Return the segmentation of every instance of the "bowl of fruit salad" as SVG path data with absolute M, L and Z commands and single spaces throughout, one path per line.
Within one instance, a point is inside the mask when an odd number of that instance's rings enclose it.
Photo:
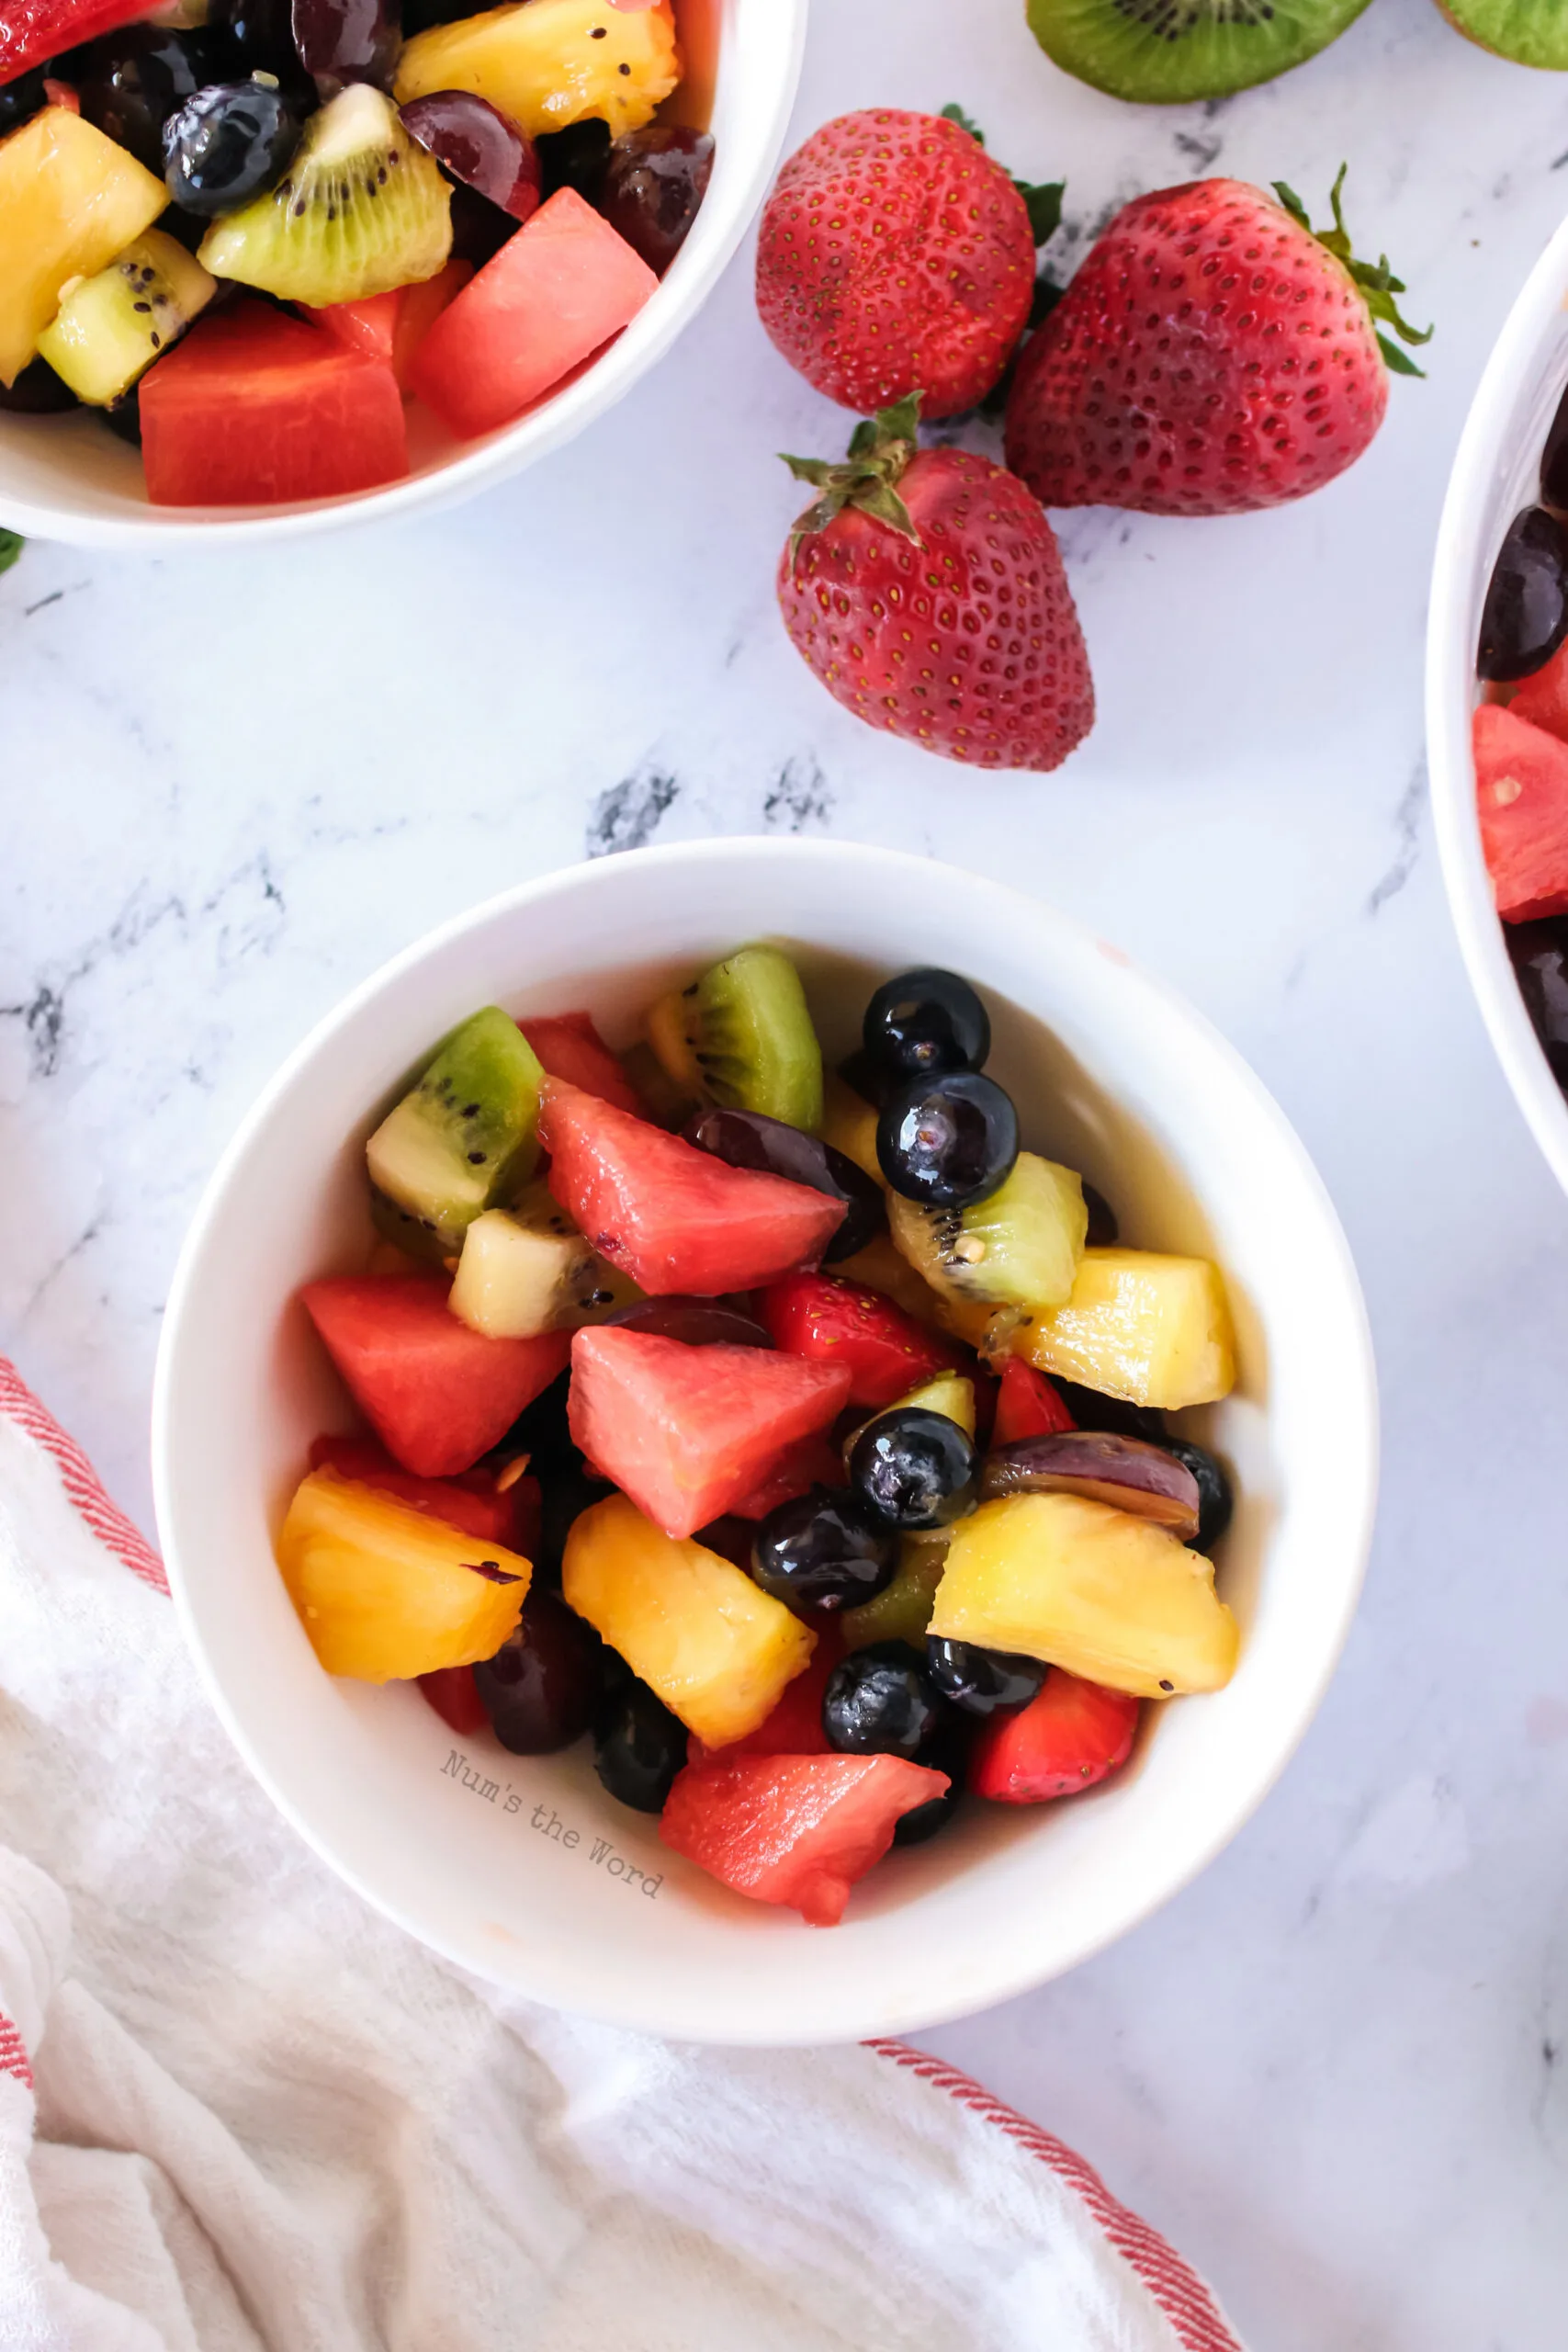
M 769 2044 L 894 2032 L 990 2003 L 1066 1969 L 1147 1915 L 1224 1845 L 1280 1771 L 1323 1692 L 1357 1599 L 1375 1489 L 1375 1394 L 1364 1312 L 1345 1243 L 1311 1164 L 1258 1081 L 1200 1019 L 1109 946 L 1023 897 L 937 863 L 839 843 L 737 840 L 630 854 L 513 890 L 423 941 L 366 984 L 297 1052 L 257 1103 L 215 1175 L 184 1251 L 164 1331 L 154 1415 L 158 1518 L 182 1619 L 231 1736 L 282 1810 L 345 1880 L 435 1950 L 525 1996 L 675 2036 Z
M 663 353 L 711 289 L 759 204 L 778 152 L 798 72 L 806 0 L 513 0 L 478 11 L 466 0 L 23 0 L 0 16 L 0 516 L 20 532 L 65 540 L 155 545 L 323 527 L 349 514 L 400 513 L 468 495 L 558 446 L 618 398 Z
M 1459 446 L 1439 530 L 1429 612 L 1426 706 L 1432 799 L 1448 895 L 1472 988 L 1517 1102 L 1561 1183 L 1568 1190 L 1568 223 L 1556 233 L 1518 296 L 1483 375 Z

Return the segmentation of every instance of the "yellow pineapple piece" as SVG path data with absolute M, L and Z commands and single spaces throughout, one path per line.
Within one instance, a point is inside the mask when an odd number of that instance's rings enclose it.
M 1222 1278 L 1211 1261 L 1116 1248 L 1086 1250 L 1067 1304 L 1032 1317 L 1012 1334 L 1011 1348 L 1037 1368 L 1142 1407 L 1173 1409 L 1224 1398 L 1235 1383 L 1234 1333 Z
M 875 1182 L 886 1188 L 876 1152 L 875 1140 L 878 1114 L 839 1074 L 830 1071 L 825 1077 L 823 1122 L 820 1131 L 821 1139 L 845 1155 Z
M 618 1493 L 581 1513 L 570 1528 L 563 1565 L 563 1596 L 706 1747 L 719 1747 L 744 1736 L 764 1722 L 786 1685 L 808 1664 L 817 1637 L 781 1603 L 761 1591 L 739 1568 L 694 1541 L 669 1538 Z
M 92 125 L 62 107 L 47 107 L 0 144 L 0 379 L 9 387 L 36 355 L 39 336 L 57 316 L 63 291 L 73 280 L 99 273 L 145 231 L 168 205 L 168 189 L 125 150 Z
M 1041 1658 L 1102 1685 L 1148 1697 L 1217 1690 L 1228 1681 L 1235 1668 L 1240 1635 L 1233 1614 L 1213 1591 L 1213 1565 L 1150 1521 L 1079 1497 L 1048 1493 L 1020 1495 L 987 1504 L 953 1528 L 930 1625 L 931 1634 Z
M 277 1558 L 288 1589 L 320 1661 L 330 1673 L 378 1683 L 489 1659 L 517 1627 L 533 1568 L 525 1557 L 455 1528 L 378 1490 L 323 1468 L 305 1477 L 293 1498 L 277 1542 Z
M 614 137 L 643 126 L 681 81 L 681 68 L 670 0 L 633 11 L 610 5 L 610 0 L 523 0 L 420 33 L 404 47 L 397 71 L 396 96 L 400 103 L 450 88 L 468 91 L 487 99 L 531 137 L 559 130 L 590 117 L 604 119 Z

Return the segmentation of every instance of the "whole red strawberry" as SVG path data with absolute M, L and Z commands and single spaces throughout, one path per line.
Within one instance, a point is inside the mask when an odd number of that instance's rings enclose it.
M 1386 409 L 1389 370 L 1421 372 L 1373 324 L 1383 320 L 1407 343 L 1426 341 L 1400 319 L 1394 298 L 1404 289 L 1382 259 L 1376 267 L 1356 261 L 1339 208 L 1344 171 L 1333 189 L 1334 229 L 1315 236 L 1298 198 L 1279 183 L 1280 203 L 1244 182 L 1218 178 L 1149 194 L 1126 206 L 1086 257 L 1064 297 L 1023 350 L 1008 403 L 1006 458 L 1046 505 L 1108 504 L 1161 514 L 1212 515 L 1267 507 L 1316 490 L 1351 464 L 1374 438 Z
M 757 302 L 763 326 L 783 355 L 824 395 L 855 410 L 879 409 L 919 390 L 928 419 L 973 407 L 996 384 L 1027 322 L 1035 275 L 1035 239 L 1024 197 L 968 129 L 942 117 L 879 108 L 848 115 L 825 124 L 784 165 L 762 215 L 757 261 Z
M 795 525 L 781 561 L 777 586 L 785 626 L 807 662 L 836 699 L 863 718 L 944 756 L 989 768 L 1054 770 L 1093 725 L 1094 699 L 1087 653 L 1055 536 L 1036 501 L 1015 477 L 978 456 L 951 447 L 919 451 L 914 442 L 920 402 L 917 394 L 857 427 L 844 465 L 787 458 L 793 471 L 822 493 Z

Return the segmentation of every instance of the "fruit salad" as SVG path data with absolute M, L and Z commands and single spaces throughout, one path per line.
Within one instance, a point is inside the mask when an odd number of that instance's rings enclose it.
M 1568 393 L 1564 393 L 1545 444 L 1539 477 L 1540 499 L 1515 517 L 1503 541 L 1484 601 L 1477 660 L 1481 695 L 1472 724 L 1481 841 L 1519 988 L 1553 1074 L 1568 1094 Z
M 658 1821 L 663 1844 L 740 1895 L 829 1926 L 888 1849 L 930 1838 L 980 1803 L 1025 1805 L 1083 1794 L 1126 1765 L 1145 1708 L 1223 1687 L 1235 1668 L 1239 1629 L 1215 1589 L 1214 1550 L 1233 1510 L 1226 1468 L 1166 1417 L 1224 1397 L 1234 1383 L 1234 1340 L 1223 1277 L 1208 1261 L 1124 1246 L 1107 1199 L 1023 1137 L 1050 1104 L 1016 1103 L 989 1073 L 987 1010 L 964 978 L 932 967 L 896 975 L 872 995 L 853 1057 L 828 1072 L 799 970 L 778 944 L 750 943 L 648 1007 L 641 1038 L 614 1054 L 586 1012 L 530 1019 L 488 1005 L 457 1027 L 365 1142 L 369 1265 L 307 1283 L 300 1299 L 362 1421 L 318 1439 L 281 1528 L 276 1558 L 305 1632 L 327 1671 L 375 1682 L 412 1679 L 454 1734 L 536 1756 L 588 1739 L 605 1791 Z
M 249 505 L 345 496 L 408 475 L 411 401 L 461 442 L 505 426 L 561 385 L 629 324 L 674 259 L 703 200 L 714 162 L 713 137 L 679 116 L 682 67 L 672 0 L 519 0 L 480 10 L 461 0 L 176 0 L 175 12 L 138 0 L 15 0 L 0 18 L 0 406 L 42 421 L 85 406 L 141 450 L 149 501 L 170 506 Z

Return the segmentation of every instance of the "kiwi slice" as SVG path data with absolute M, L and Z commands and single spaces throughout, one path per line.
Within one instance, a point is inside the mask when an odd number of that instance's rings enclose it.
M 1454 26 L 1477 44 L 1515 62 L 1542 70 L 1568 70 L 1568 11 L 1561 5 L 1543 5 L 1543 0 L 1439 0 L 1439 4 Z
M 1087 1238 L 1088 1214 L 1080 1180 L 1074 1171 L 1031 1153 L 1021 1153 L 1004 1185 L 980 1202 L 964 1208 L 926 1206 L 889 1193 L 888 1208 L 893 1238 L 899 1250 L 938 1292 L 966 1306 L 1041 1310 L 1064 1304 L 1070 1295 Z
M 59 314 L 39 337 L 39 353 L 84 403 L 104 407 L 122 397 L 161 354 L 172 345 L 212 299 L 217 282 L 200 264 L 168 234 L 151 228 L 96 276 L 71 280 L 62 290 Z
M 484 1210 L 513 1196 L 533 1170 L 538 1156 L 536 1125 L 542 1068 L 515 1023 L 501 1009 L 492 1006 L 477 1012 L 451 1034 L 416 1083 L 371 1136 L 366 1149 L 371 1181 L 378 1195 L 419 1221 L 422 1228 L 446 1253 L 459 1250 L 467 1227 Z
M 798 973 L 790 959 L 772 944 L 752 944 L 722 960 L 684 990 L 659 1001 L 647 1018 L 649 1041 L 672 1082 L 685 1088 L 696 1083 L 716 1102 L 758 1112 L 813 1134 L 822 1125 L 824 1098 L 821 1054 Z
M 473 1329 L 491 1338 L 528 1338 L 603 1320 L 643 1295 L 628 1278 L 606 1266 L 540 1182 L 532 1185 L 513 1210 L 488 1209 L 468 1226 L 449 1302 L 453 1311 Z
M 434 161 L 405 130 L 390 100 L 368 84 L 353 84 L 310 118 L 291 164 L 276 187 L 213 224 L 201 243 L 197 259 L 215 276 L 239 280 L 283 299 L 320 308 L 356 300 L 433 277 L 445 266 L 451 249 L 450 187 Z
M 1173 104 L 1215 97 L 1269 80 L 1308 60 L 1337 38 L 1368 5 L 1368 0 L 1028 0 L 1028 21 L 1037 41 L 1058 66 L 1091 85 L 1128 101 Z M 1539 6 L 1539 0 L 1490 0 L 1491 6 L 1524 17 Z

